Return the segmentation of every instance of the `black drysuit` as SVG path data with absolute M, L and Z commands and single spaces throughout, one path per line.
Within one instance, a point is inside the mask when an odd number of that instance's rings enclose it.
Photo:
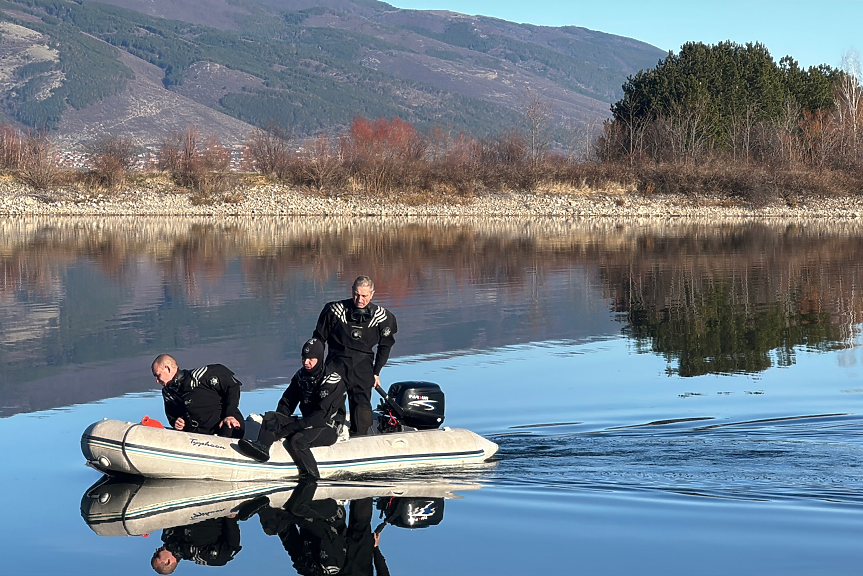
M 219 435 L 237 438 L 242 438 L 244 431 L 244 419 L 238 408 L 241 382 L 236 379 L 233 372 L 221 364 L 212 364 L 193 370 L 178 370 L 173 380 L 162 387 L 166 415 L 172 428 L 179 417 L 186 422 L 183 431 L 197 433 Z M 234 417 L 240 424 L 239 428 L 219 427 L 220 421 L 229 416 Z
M 390 355 L 390 351 L 395 342 L 394 336 L 397 331 L 396 317 L 385 308 L 370 303 L 364 308 L 357 308 L 352 298 L 328 303 L 321 312 L 314 333 L 314 337 L 326 342 L 328 347 L 326 362 L 327 368 L 338 372 L 344 380 L 348 395 L 352 434 L 359 435 L 366 434 L 373 423 L 371 397 L 375 376 L 379 376 Z
M 288 387 L 282 395 L 275 412 L 267 412 L 264 416 L 258 441 L 268 446 L 279 439 L 288 438 L 286 448 L 297 466 L 301 475 L 319 477 L 318 467 L 310 448 L 317 446 L 326 446 L 334 444 L 338 438 L 338 428 L 345 422 L 345 386 L 339 374 L 326 369 L 308 371 L 302 367 L 293 377 Z M 302 417 L 296 418 L 290 416 L 299 405 Z

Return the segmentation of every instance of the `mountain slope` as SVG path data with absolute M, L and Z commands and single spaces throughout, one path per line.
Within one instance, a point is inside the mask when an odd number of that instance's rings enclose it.
M 560 141 L 572 127 L 605 118 L 627 75 L 662 58 L 663 52 L 640 42 L 578 28 L 551 28 L 515 24 L 496 19 L 448 13 L 399 10 L 377 0 L 269 0 L 240 3 L 229 0 L 190 0 L 181 4 L 165 0 L 115 0 L 108 4 L 54 0 L 0 0 L 0 75 L 0 84 L 6 89 L 1 112 L 22 125 L 55 128 L 70 147 L 94 137 L 101 130 L 129 131 L 139 143 L 153 143 L 182 123 L 195 124 L 208 133 L 217 132 L 227 144 L 244 139 L 250 127 L 276 121 L 300 136 L 343 129 L 355 116 L 400 117 L 421 126 L 440 125 L 448 129 L 482 135 L 516 126 L 522 119 L 526 90 L 552 104 Z M 153 92 L 159 75 L 164 90 Z M 18 32 L 10 35 L 3 26 Z

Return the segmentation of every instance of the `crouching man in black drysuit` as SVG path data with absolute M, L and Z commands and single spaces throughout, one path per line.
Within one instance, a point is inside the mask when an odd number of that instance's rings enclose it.
M 320 477 L 316 462 L 311 451 L 311 447 L 332 445 L 338 440 L 338 428 L 345 422 L 345 403 L 346 393 L 344 384 L 338 373 L 327 370 L 324 364 L 324 344 L 321 340 L 312 338 L 303 345 L 302 352 L 303 366 L 294 376 L 279 402 L 276 412 L 267 412 L 264 416 L 260 432 L 256 441 L 240 440 L 237 447 L 243 454 L 260 461 L 269 461 L 269 449 L 276 440 L 287 438 L 286 448 L 297 466 L 301 478 L 316 479 Z M 302 417 L 298 418 L 290 416 L 299 404 Z
M 240 541 L 240 531 L 237 518 L 232 516 L 220 518 L 211 518 L 195 524 L 164 529 L 162 535 L 163 545 L 155 551 L 151 560 L 151 565 L 158 574 L 172 574 L 180 560 L 191 560 L 198 564 L 213 566 L 224 566 L 241 550 Z
M 179 369 L 176 359 L 167 354 L 161 354 L 152 363 L 152 372 L 157 381 L 161 385 L 166 415 L 171 426 L 175 429 L 187 432 L 216 435 L 234 438 L 242 438 L 245 430 L 244 418 L 238 408 L 241 382 L 237 380 L 231 370 L 220 364 L 212 364 L 192 370 Z

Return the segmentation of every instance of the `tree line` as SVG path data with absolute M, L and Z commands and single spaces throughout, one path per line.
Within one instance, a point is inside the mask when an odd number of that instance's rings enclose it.
M 623 86 L 623 97 L 611 106 L 611 116 L 594 135 L 573 135 L 573 148 L 565 149 L 555 142 L 553 103 L 525 89 L 519 121 L 491 136 L 479 137 L 434 126 L 424 130 L 399 117 L 370 119 L 357 115 L 345 131 L 298 140 L 277 118 L 247 134 L 241 169 L 319 191 L 381 194 L 404 192 L 438 197 L 445 194 L 467 196 L 484 191 L 507 189 L 529 191 L 551 186 L 602 188 L 614 183 L 646 193 L 663 192 L 724 195 L 757 202 L 809 193 L 850 193 L 860 189 L 863 179 L 863 100 L 858 59 L 850 53 L 840 70 L 825 65 L 803 69 L 789 56 L 776 63 L 763 45 L 726 42 L 715 45 L 689 43 L 657 64 L 630 77 Z M 163 140 L 155 167 L 170 173 L 178 185 L 189 187 L 203 202 L 236 197 L 236 178 L 229 172 L 231 152 L 194 126 Z M 0 167 L 19 170 L 35 187 L 50 187 L 51 145 L 46 134 L 24 135 L 7 126 L 0 130 Z M 88 183 L 113 188 L 122 186 L 137 149 L 127 140 L 115 136 L 90 145 L 91 169 L 82 176 Z
M 686 43 L 677 54 L 670 54 L 653 69 L 644 70 L 629 78 L 623 87 L 624 96 L 611 107 L 613 117 L 596 143 L 599 157 L 607 161 L 625 161 L 633 165 L 666 163 L 700 165 L 727 160 L 773 168 L 811 168 L 858 169 L 863 159 L 863 142 L 860 137 L 861 95 L 859 58 L 852 54 L 847 55 L 841 70 L 824 65 L 802 69 L 792 57 L 786 56 L 776 63 L 764 45 L 723 42 L 718 44 Z

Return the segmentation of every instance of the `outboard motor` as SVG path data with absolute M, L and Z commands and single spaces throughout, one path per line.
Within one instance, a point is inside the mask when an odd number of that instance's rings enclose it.
M 445 401 L 444 394 L 437 383 L 418 381 L 406 381 L 392 384 L 386 396 L 376 410 L 382 414 L 379 424 L 380 431 L 400 431 L 407 427 L 423 430 L 439 428 L 443 423 L 445 416 Z

